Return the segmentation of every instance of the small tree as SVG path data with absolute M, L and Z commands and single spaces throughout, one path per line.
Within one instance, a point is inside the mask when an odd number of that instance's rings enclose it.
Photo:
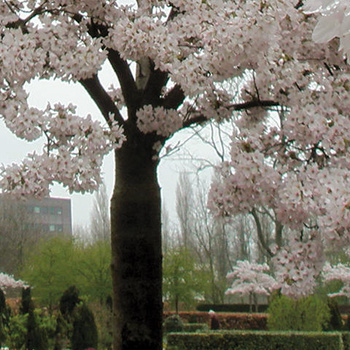
M 228 279 L 233 279 L 232 286 L 226 290 L 226 295 L 235 294 L 249 295 L 250 311 L 252 311 L 252 298 L 257 294 L 266 295 L 266 296 L 270 295 L 272 291 L 278 288 L 278 284 L 272 276 L 266 273 L 270 271 L 269 266 L 265 264 L 250 263 L 249 261 L 238 261 L 232 272 L 230 272 L 227 276 Z M 258 308 L 257 302 L 255 305 L 256 312 Z
M 205 272 L 200 266 L 196 264 L 196 261 L 188 249 L 184 247 L 179 247 L 171 250 L 169 249 L 164 257 L 163 264 L 163 292 L 164 298 L 172 304 L 178 313 L 180 303 L 184 303 L 188 307 L 192 306 L 196 297 L 203 296 L 206 288 L 207 279 L 205 277 Z

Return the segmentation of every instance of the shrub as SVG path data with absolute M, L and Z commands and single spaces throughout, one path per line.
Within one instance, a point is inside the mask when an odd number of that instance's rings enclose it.
M 328 324 L 325 330 L 330 331 L 342 330 L 343 328 L 343 323 L 341 315 L 338 307 L 338 303 L 332 298 L 328 298 L 327 300 L 327 304 L 330 311 L 330 319 Z
M 66 290 L 65 290 L 59 301 L 59 308 L 62 315 L 69 318 L 72 314 L 76 306 L 80 303 L 81 299 L 79 297 L 79 292 L 76 286 L 71 286 Z
M 164 333 L 175 332 L 179 332 L 183 331 L 184 327 L 183 322 L 178 314 L 176 314 L 169 316 L 164 322 Z
M 84 350 L 90 348 L 97 348 L 98 342 L 98 336 L 97 329 L 93 313 L 91 311 L 84 302 L 83 304 L 76 309 L 73 325 L 73 331 L 72 338 L 71 342 L 73 350 Z
M 250 331 L 233 331 L 227 332 L 218 331 L 207 333 L 173 333 L 168 335 L 167 340 L 167 350 L 228 350 L 232 349 L 257 350 L 294 350 L 298 349 L 307 350 L 336 350 L 343 349 L 343 337 L 341 333 L 303 332 L 272 332 Z
M 269 316 L 267 321 L 269 330 L 286 330 L 309 331 L 320 331 L 326 327 L 330 319 L 330 312 L 327 303 L 322 299 L 315 296 L 310 296 L 298 299 L 292 299 L 282 295 L 275 295 L 271 302 L 268 309 Z

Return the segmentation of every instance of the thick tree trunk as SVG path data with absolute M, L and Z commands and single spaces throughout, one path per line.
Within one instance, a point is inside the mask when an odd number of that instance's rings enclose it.
M 144 146 L 140 140 L 128 138 L 122 149 L 116 151 L 116 181 L 111 204 L 112 252 L 112 267 L 114 296 L 113 300 L 114 336 L 114 350 L 162 350 L 162 263 L 161 240 L 161 207 L 160 190 L 157 178 L 157 161 L 152 160 L 152 148 Z

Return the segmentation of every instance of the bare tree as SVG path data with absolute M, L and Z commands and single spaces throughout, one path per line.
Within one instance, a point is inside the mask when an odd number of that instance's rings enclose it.
M 104 183 L 103 183 L 95 194 L 92 212 L 91 214 L 90 229 L 91 235 L 93 241 L 100 241 L 98 240 L 110 241 L 111 234 L 110 221 L 110 208 L 109 204 L 110 202 L 108 196 L 106 187 Z

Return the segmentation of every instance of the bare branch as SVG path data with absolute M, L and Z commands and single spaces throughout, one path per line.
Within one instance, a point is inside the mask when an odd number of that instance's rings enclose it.
M 118 109 L 111 98 L 105 90 L 101 84 L 99 80 L 96 74 L 93 78 L 83 79 L 79 81 L 81 84 L 89 94 L 96 104 L 100 110 L 104 118 L 110 126 L 112 121 L 110 118 L 110 113 L 114 114 L 116 120 L 120 125 L 124 125 L 124 120 Z

